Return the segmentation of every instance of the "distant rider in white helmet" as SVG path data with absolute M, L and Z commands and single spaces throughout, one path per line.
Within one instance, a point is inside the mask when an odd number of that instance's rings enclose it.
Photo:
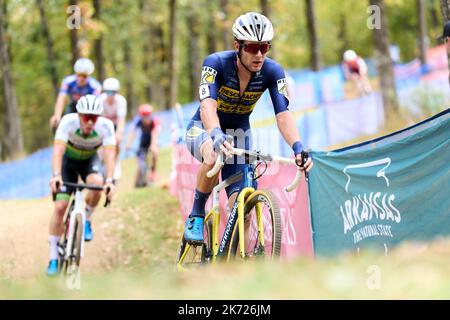
M 76 113 L 76 104 L 79 98 L 85 95 L 90 94 L 97 95 L 101 93 L 101 84 L 96 80 L 90 76 L 94 71 L 94 64 L 89 58 L 79 58 L 74 65 L 74 74 L 68 76 L 63 79 L 55 105 L 54 113 L 50 119 L 50 126 L 54 129 L 56 129 L 63 114 L 65 105 L 68 103 L 65 114 L 70 113 Z
M 63 217 L 68 205 L 69 199 L 74 190 L 63 185 L 63 181 L 77 183 L 80 177 L 87 184 L 105 187 L 105 191 L 110 190 L 107 196 L 110 200 L 116 191 L 113 181 L 116 141 L 113 123 L 108 119 L 102 117 L 103 107 L 99 98 L 93 95 L 86 95 L 79 99 L 76 106 L 77 113 L 67 114 L 62 118 L 55 135 L 52 162 L 53 175 L 50 181 L 51 191 L 56 194 L 54 213 L 50 221 L 50 260 L 47 270 L 47 275 L 55 275 L 58 271 L 58 243 L 63 230 Z M 87 193 L 86 202 L 86 211 L 85 240 L 90 241 L 93 237 L 91 226 L 91 217 L 101 197 L 101 192 L 91 190 Z M 104 148 L 103 156 L 106 172 L 106 178 L 105 182 L 100 172 L 101 166 L 97 153 L 100 147 Z
M 120 145 L 122 141 L 125 126 L 127 111 L 127 102 L 124 96 L 120 95 L 118 92 L 120 88 L 120 83 L 118 79 L 114 78 L 108 78 L 104 80 L 102 88 L 103 92 L 100 96 L 100 100 L 102 101 L 104 109 L 103 112 L 103 116 L 107 118 L 113 122 L 115 128 L 116 134 L 116 140 L 117 144 L 116 149 L 116 165 L 114 175 L 115 180 L 119 179 L 121 175 L 120 158 L 119 160 L 120 152 Z
M 357 90 L 359 95 L 363 95 L 370 94 L 372 90 L 370 83 L 368 79 L 367 74 L 368 69 L 366 64 L 364 60 L 360 57 L 352 50 L 348 50 L 344 52 L 342 66 L 344 74 L 345 79 L 352 82 L 354 86 Z

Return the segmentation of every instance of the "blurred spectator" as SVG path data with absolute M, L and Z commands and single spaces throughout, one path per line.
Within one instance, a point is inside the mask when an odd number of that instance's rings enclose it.
M 342 65 L 344 76 L 347 81 L 351 81 L 361 96 L 362 95 L 371 94 L 372 90 L 370 83 L 367 76 L 367 66 L 364 60 L 360 57 L 352 50 L 348 50 L 344 52 Z

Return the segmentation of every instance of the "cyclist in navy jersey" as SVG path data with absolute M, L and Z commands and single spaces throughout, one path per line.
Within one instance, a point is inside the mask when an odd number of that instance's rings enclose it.
M 186 136 L 186 143 L 189 150 L 194 157 L 202 163 L 197 178 L 193 207 L 186 222 L 184 236 L 187 241 L 192 244 L 201 244 L 203 240 L 203 226 L 205 214 L 205 204 L 218 179 L 218 175 L 212 178 L 207 178 L 206 173 L 213 167 L 220 150 L 230 159 L 228 151 L 232 146 L 227 139 L 228 134 L 232 135 L 234 145 L 240 148 L 250 149 L 252 140 L 249 121 L 249 117 L 254 108 L 256 103 L 266 89 L 269 90 L 279 130 L 286 141 L 292 148 L 298 163 L 302 164 L 302 154 L 303 148 L 294 118 L 288 108 L 289 104 L 286 76 L 281 66 L 273 60 L 266 57 L 273 35 L 273 27 L 269 20 L 261 14 L 250 12 L 238 17 L 233 26 L 234 44 L 234 50 L 215 53 L 207 57 L 203 64 L 199 89 L 200 106 L 188 125 Z M 235 173 L 242 171 L 243 162 L 235 157 L 228 160 L 222 170 L 222 179 L 226 179 Z M 241 183 L 235 183 L 226 188 L 230 204 L 234 203 Z M 303 167 L 298 169 L 309 171 L 312 167 L 312 160 L 308 157 Z
M 65 105 L 69 102 L 66 110 L 64 114 L 76 113 L 76 104 L 80 97 L 90 94 L 97 95 L 101 93 L 102 88 L 100 83 L 89 75 L 94 72 L 94 65 L 90 59 L 84 58 L 79 58 L 74 65 L 74 70 L 75 74 L 70 75 L 64 78 L 62 82 L 55 106 L 54 113 L 50 119 L 50 126 L 55 129 L 58 125 L 63 113 Z

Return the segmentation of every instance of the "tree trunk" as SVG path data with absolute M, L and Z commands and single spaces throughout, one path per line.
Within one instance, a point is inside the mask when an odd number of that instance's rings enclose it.
M 187 22 L 189 30 L 191 30 L 188 46 L 188 62 L 190 74 L 190 96 L 192 102 L 198 99 L 198 90 L 200 74 L 201 67 L 199 55 L 199 33 L 198 16 L 194 10 L 193 5 L 188 8 Z
M 139 8 L 142 13 L 141 18 L 142 31 L 143 47 L 142 46 L 143 51 L 142 68 L 145 79 L 144 86 L 144 94 L 145 98 L 148 102 L 152 101 L 152 90 L 151 83 L 152 85 L 150 70 L 151 51 L 150 48 L 154 40 L 152 36 L 151 20 L 147 17 L 152 14 L 151 8 L 148 0 L 139 0 Z
M 270 7 L 268 2 L 270 1 L 266 0 L 260 0 L 261 12 L 263 15 L 270 19 Z
M 433 28 L 437 28 L 440 27 L 440 19 L 438 14 L 438 10 L 436 8 L 436 0 L 431 0 L 428 4 L 428 5 L 430 9 L 431 18 L 432 26 Z
M 305 0 L 306 8 L 306 13 L 308 33 L 309 40 L 310 46 L 310 59 L 311 67 L 313 71 L 319 71 L 322 67 L 322 63 L 320 53 L 320 46 L 318 38 L 316 20 L 314 10 L 314 0 Z
M 370 0 L 370 5 L 374 5 L 380 8 L 380 28 L 375 27 L 373 30 L 373 34 L 375 53 L 375 58 L 377 63 L 377 67 L 379 75 L 379 80 L 381 88 L 384 109 L 385 111 L 385 116 L 388 122 L 395 117 L 398 111 L 398 102 L 394 76 L 391 57 L 390 55 L 388 33 L 384 2 L 383 0 Z
M 208 26 L 206 31 L 207 41 L 207 47 L 208 55 L 217 51 L 217 35 L 215 22 L 215 18 L 213 12 L 215 12 L 214 3 L 215 5 L 215 0 L 206 0 L 207 4 L 206 5 L 207 12 L 209 12 L 207 22 L 207 26 Z
M 98 38 L 98 39 L 95 40 L 94 47 L 95 54 L 96 60 L 96 67 L 98 80 L 102 82 L 105 78 L 104 60 L 103 49 L 103 34 L 101 33 Z M 99 21 L 101 20 L 101 0 L 93 0 L 93 4 L 95 11 L 93 18 Z
M 4 93 L 4 109 L 5 113 L 3 117 L 4 127 L 3 125 L 6 157 L 10 159 L 14 159 L 17 158 L 23 154 L 23 141 L 20 118 L 18 112 L 17 99 L 13 82 L 11 71 L 10 56 L 9 58 L 5 26 L 4 8 L 5 4 L 4 0 L 0 0 L 0 58 Z
M 132 76 L 133 64 L 131 53 L 131 48 L 130 43 L 127 38 L 123 43 L 124 63 L 125 68 L 124 72 L 125 80 L 126 98 L 130 114 L 135 114 L 137 110 Z
M 223 50 L 231 50 L 232 48 L 232 42 L 231 44 L 232 35 L 231 26 L 228 25 L 229 11 L 228 4 L 228 0 L 220 0 L 220 3 L 222 15 L 222 34 Z
M 178 80 L 176 60 L 177 58 L 176 33 L 177 33 L 176 16 L 176 0 L 170 0 L 169 6 L 170 14 L 170 31 L 169 54 L 169 72 L 170 86 L 169 103 L 164 108 L 169 109 L 173 107 L 177 101 L 178 89 Z
M 260 0 L 261 13 L 265 16 L 270 20 L 271 16 L 271 10 L 269 2 L 269 0 Z M 270 52 L 270 57 L 273 59 L 275 59 L 275 49 L 273 43 Z
M 345 14 L 341 12 L 340 16 L 338 36 L 338 39 L 341 39 L 340 54 L 339 58 L 340 60 L 343 54 L 349 47 L 349 43 L 347 31 L 347 18 Z
M 450 20 L 450 0 L 440 0 L 440 4 L 443 17 L 443 24 Z
M 55 56 L 53 50 L 53 42 L 49 32 L 47 16 L 46 15 L 45 8 L 43 0 L 37 0 L 37 4 L 39 9 L 41 20 L 43 35 L 45 39 L 46 43 L 47 56 L 50 76 L 52 81 L 53 89 L 56 97 L 59 91 L 57 71 L 55 62 L 56 62 Z
M 419 58 L 422 66 L 426 65 L 427 61 L 426 60 L 427 45 L 428 39 L 427 35 L 426 16 L 426 5 L 425 0 L 417 0 L 418 19 L 419 25 L 418 24 L 419 34 Z
M 0 161 L 3 161 L 6 157 L 4 145 L 5 140 L 4 138 L 4 134 L 3 130 L 0 130 Z M 0 95 L 0 122 L 4 127 L 3 113 L 4 115 L 3 100 L 3 95 Z M 0 80 L 2 80 L 1 77 Z
M 69 32 L 70 33 L 70 37 L 71 51 L 72 57 L 71 61 L 72 65 L 73 66 L 78 58 L 80 57 L 78 45 L 78 32 L 76 28 L 71 28 Z M 69 0 L 69 6 L 75 6 L 78 4 L 78 0 Z
M 143 50 L 143 71 L 145 78 L 144 89 L 144 93 L 146 100 L 150 102 L 153 98 L 152 91 L 152 84 L 150 70 L 150 63 L 149 63 L 151 58 L 150 45 L 151 40 L 150 37 L 144 37 L 144 39 L 150 39 L 146 41 L 144 41 Z
M 441 9 L 443 17 L 443 24 L 444 24 L 449 21 L 450 21 L 450 0 L 440 0 Z M 448 51 L 447 50 L 448 66 L 449 71 L 450 69 L 450 52 Z M 450 72 L 449 74 L 449 84 L 450 82 Z
M 153 32 L 153 38 L 148 41 L 154 41 L 154 58 L 153 62 L 155 67 L 153 71 L 154 77 L 153 76 L 155 92 L 153 96 L 158 105 L 167 108 L 170 92 L 170 81 L 167 68 L 168 62 L 168 51 L 166 46 L 164 42 L 164 31 L 161 24 L 156 25 L 152 26 Z

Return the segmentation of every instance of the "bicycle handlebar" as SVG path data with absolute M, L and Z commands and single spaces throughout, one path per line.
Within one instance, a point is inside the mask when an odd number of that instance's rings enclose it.
M 224 164 L 223 161 L 223 153 L 220 153 L 217 158 L 216 162 L 214 166 L 211 170 L 206 173 L 208 174 L 206 174 L 208 178 L 212 178 L 214 176 L 220 171 Z
M 70 187 L 72 187 L 81 191 L 81 190 L 86 189 L 98 191 L 101 191 L 105 189 L 101 186 L 94 185 L 82 184 L 67 182 L 63 182 L 63 185 Z
M 297 165 L 295 159 L 287 158 L 285 157 L 273 156 L 269 154 L 265 154 L 258 152 L 241 149 L 237 148 L 233 148 L 227 151 L 233 155 L 241 156 L 245 154 L 250 159 L 258 160 L 262 160 L 270 162 L 276 162 L 286 164 Z M 213 168 L 206 174 L 208 178 L 215 176 L 221 169 L 224 165 L 223 156 L 224 158 L 222 151 L 217 158 L 216 162 Z M 287 186 L 285 188 L 286 191 L 289 192 L 293 191 L 298 185 L 300 181 L 302 174 L 300 170 L 297 170 L 296 176 L 292 182 Z
M 72 187 L 81 191 L 84 189 L 86 189 L 98 191 L 103 191 L 105 187 L 101 186 L 91 185 L 86 184 L 82 184 L 67 182 L 63 182 L 63 185 L 70 187 Z M 104 207 L 107 207 L 110 203 L 111 201 L 106 196 Z M 56 193 L 52 193 L 53 201 L 57 200 L 56 199 Z M 110 193 L 109 192 L 109 187 L 108 189 L 106 194 Z M 57 188 L 59 188 L 59 182 L 57 185 Z

